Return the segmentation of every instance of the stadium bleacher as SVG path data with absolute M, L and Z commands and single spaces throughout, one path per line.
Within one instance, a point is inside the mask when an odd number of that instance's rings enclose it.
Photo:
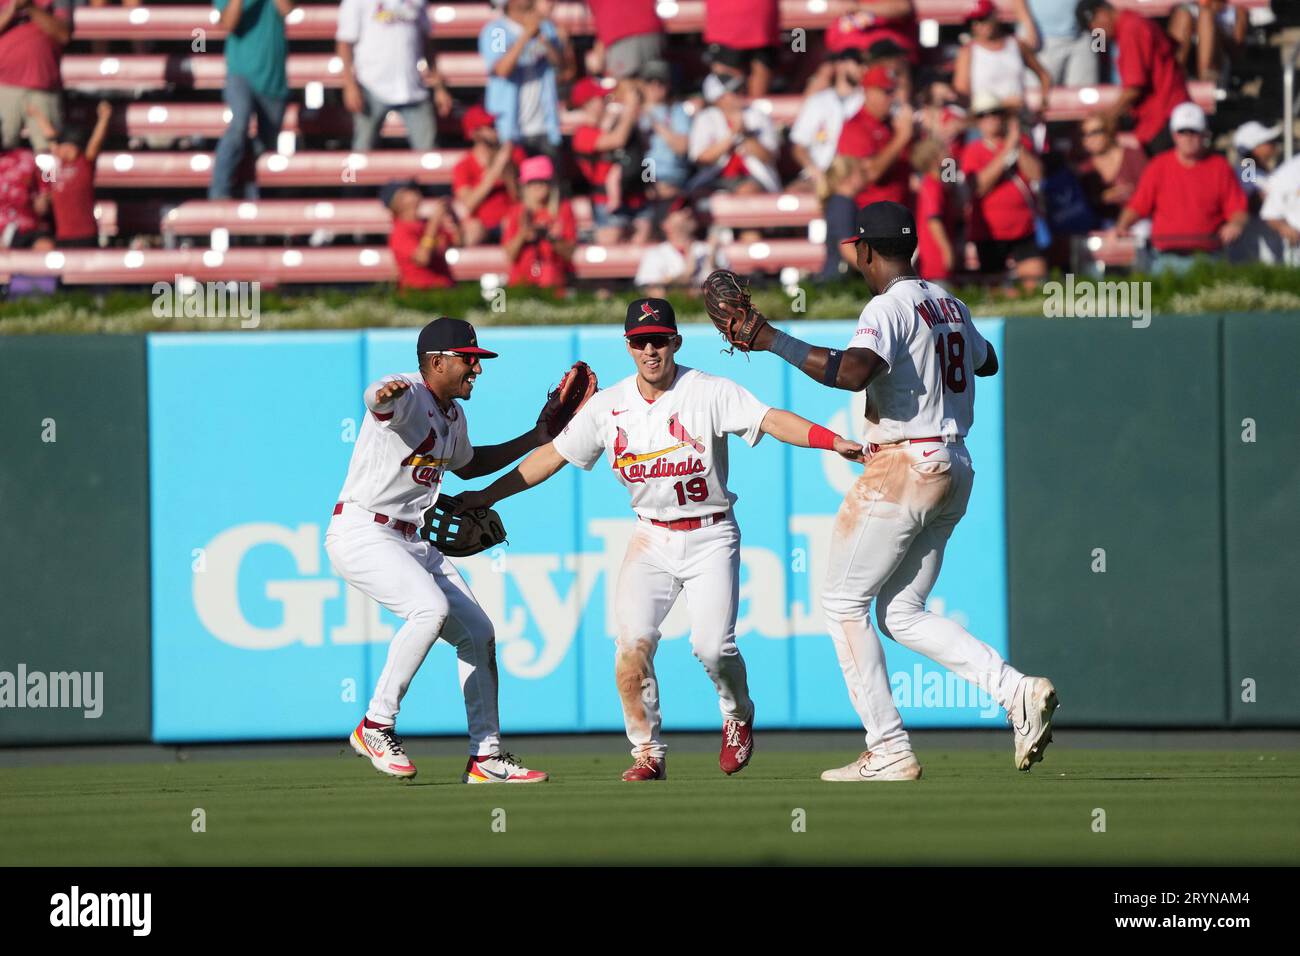
M 348 142 L 352 119 L 336 100 L 321 95 L 342 85 L 342 61 L 331 50 L 338 8 L 332 4 L 298 6 L 287 19 L 289 85 L 320 105 L 310 109 L 296 97 L 286 112 L 279 149 L 256 160 L 256 184 L 269 198 L 219 202 L 201 199 L 211 176 L 213 153 L 192 147 L 215 141 L 229 122 L 230 110 L 212 95 L 224 87 L 225 67 L 216 12 L 206 5 L 192 5 L 77 8 L 74 43 L 61 62 L 65 87 L 75 93 L 116 98 L 109 140 L 116 148 L 98 157 L 96 217 L 102 246 L 143 236 L 188 248 L 111 248 L 41 252 L 4 251 L 0 274 L 58 275 L 69 285 L 151 282 L 181 274 L 202 278 L 255 278 L 274 284 L 384 281 L 395 275 L 388 249 L 368 246 L 203 249 L 197 245 L 214 232 L 284 243 L 322 231 L 352 242 L 389 233 L 392 217 L 372 196 L 374 188 L 396 179 L 411 179 L 444 194 L 464 149 L 381 149 L 361 154 L 316 145 Z M 708 202 L 710 221 L 718 227 L 763 232 L 762 241 L 730 244 L 725 248 L 734 268 L 771 274 L 783 266 L 815 271 L 825 255 L 814 225 L 821 220 L 820 205 L 810 193 L 712 195 Z M 480 99 L 486 73 L 472 42 L 495 12 L 487 3 L 430 4 L 433 37 L 454 43 L 437 54 L 438 73 L 457 91 L 461 107 Z M 1030 89 L 1027 105 L 1050 123 L 1070 123 L 1116 102 L 1118 86 L 1054 87 L 1046 104 Z M 629 245 L 614 247 L 580 245 L 573 270 L 579 279 L 626 279 L 632 276 L 644 251 Z M 782 28 L 818 31 L 831 24 L 842 8 L 835 0 L 782 0 Z M 509 271 L 500 248 L 453 249 L 448 257 L 454 278 L 468 280 Z M 704 0 L 658 3 L 665 29 L 677 35 L 699 35 L 704 23 Z M 1089 257 L 1105 266 L 1129 266 L 1135 258 L 1134 240 L 1096 233 L 1081 244 Z M 950 28 L 965 22 L 970 0 L 915 0 L 917 18 Z M 781 129 L 794 121 L 804 97 L 787 91 L 753 101 Z M 553 19 L 574 37 L 591 37 L 594 25 L 584 3 L 557 3 Z M 1212 82 L 1189 83 L 1192 98 L 1209 113 L 1217 109 L 1227 93 Z M 156 52 L 92 53 L 94 41 L 174 44 Z M 1166 16 L 1175 0 L 1115 0 L 1115 5 L 1152 17 Z M 579 196 L 573 205 L 580 230 L 592 228 L 591 204 Z M 384 120 L 382 136 L 401 138 L 405 127 L 395 111 Z M 579 125 L 582 114 L 564 111 L 561 124 L 566 135 Z M 1266 8 L 1269 0 L 1232 0 L 1235 7 Z M 1011 19 L 1012 0 L 997 0 L 1002 19 Z

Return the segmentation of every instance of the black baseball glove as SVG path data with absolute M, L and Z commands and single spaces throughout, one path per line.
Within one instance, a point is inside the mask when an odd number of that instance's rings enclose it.
M 457 511 L 458 497 L 441 493 L 433 506 L 428 510 L 420 535 L 445 555 L 452 557 L 465 557 L 477 554 L 505 541 L 506 535 L 501 518 L 493 509 L 484 507 L 461 512 Z

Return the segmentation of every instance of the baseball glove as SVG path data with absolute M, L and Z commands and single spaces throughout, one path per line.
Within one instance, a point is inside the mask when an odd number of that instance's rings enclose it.
M 584 362 L 578 361 L 566 372 L 558 386 L 548 394 L 547 400 L 538 418 L 538 422 L 544 425 L 549 436 L 553 438 L 559 434 L 598 389 L 597 374 Z
M 480 508 L 460 513 L 455 510 L 459 500 L 457 496 L 440 494 L 433 507 L 428 510 L 420 535 L 445 555 L 452 557 L 465 557 L 477 554 L 505 541 L 506 535 L 500 516 L 491 508 Z
M 768 323 L 764 316 L 752 307 L 748 284 L 735 273 L 728 270 L 715 270 L 705 280 L 703 286 L 704 305 L 709 317 L 730 347 L 729 354 L 738 349 L 743 352 L 749 352 L 757 335 Z

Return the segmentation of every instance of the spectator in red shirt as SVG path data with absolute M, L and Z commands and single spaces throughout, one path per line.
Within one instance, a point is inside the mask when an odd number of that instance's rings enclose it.
M 709 45 L 710 62 L 719 62 L 748 74 L 748 95 L 753 98 L 767 95 L 773 71 L 774 49 L 779 43 L 779 0 L 706 0 L 704 42 Z
M 49 144 L 56 163 L 51 180 L 50 199 L 54 220 L 56 245 L 63 247 L 94 247 L 98 245 L 98 224 L 95 217 L 95 197 L 94 182 L 97 160 L 106 137 L 113 107 L 105 100 L 98 104 L 96 126 L 88 133 L 82 128 L 71 128 L 59 134 L 34 102 L 29 105 L 27 114 Z
M 587 62 L 589 74 L 610 76 L 620 81 L 636 77 L 647 64 L 661 59 L 663 54 L 663 26 L 656 12 L 657 0 L 586 0 L 594 21 L 596 39 Z
M 859 208 L 878 201 L 890 201 L 910 206 L 909 185 L 910 174 L 906 153 L 913 136 L 913 110 L 908 103 L 894 100 L 898 82 L 885 67 L 877 66 L 868 70 L 863 76 L 864 98 L 862 108 L 844 123 L 837 145 L 837 154 L 860 159 L 867 186 L 856 196 Z
M 398 272 L 399 292 L 410 289 L 449 288 L 455 284 L 446 259 L 446 250 L 459 245 L 459 231 L 449 204 L 444 198 L 433 201 L 432 213 L 427 221 L 420 220 L 419 209 L 423 196 L 417 183 L 413 181 L 395 181 L 384 185 L 379 197 L 394 215 L 388 241 Z
M 946 282 L 958 265 L 955 248 L 957 230 L 956 205 L 952 202 L 942 176 L 946 154 L 943 144 L 933 139 L 926 139 L 917 143 L 911 150 L 911 165 L 921 180 L 917 194 L 918 261 L 917 274 L 923 278 L 939 282 Z
M 1075 12 L 1082 30 L 1100 30 L 1118 46 L 1117 71 L 1123 88 L 1118 101 L 1106 111 L 1117 120 L 1131 114 L 1135 120 L 1134 132 L 1150 157 L 1173 146 L 1167 126 L 1172 110 L 1179 104 L 1190 100 L 1184 73 L 1177 61 L 1172 41 L 1153 20 L 1128 10 L 1117 12 L 1107 0 L 1081 0 Z
M 1046 262 L 1036 237 L 1037 207 L 1032 190 L 1043 174 L 1043 166 L 1028 137 L 1022 134 L 1018 117 L 1007 113 L 1000 101 L 990 95 L 979 94 L 972 106 L 979 138 L 967 143 L 962 153 L 960 167 L 965 176 L 971 200 L 967 237 L 976 245 L 981 273 L 992 275 L 1005 274 L 1009 258 L 1015 263 L 1015 274 L 1026 291 L 1032 291 L 1046 273 Z
M 49 191 L 31 150 L 23 148 L 0 149 L 0 247 L 48 249 L 52 247 L 48 231 L 43 228 L 42 220 L 49 210 Z
M 508 281 L 512 285 L 529 285 L 560 290 L 564 289 L 572 269 L 571 260 L 576 244 L 576 223 L 569 203 L 561 199 L 554 183 L 554 166 L 548 157 L 538 155 L 525 160 L 520 167 L 522 199 L 513 206 L 503 222 L 503 246 L 512 265 Z
M 573 131 L 572 148 L 579 171 L 588 184 L 596 230 L 595 241 L 602 245 L 613 245 L 625 239 L 630 222 L 636 219 L 635 242 L 642 243 L 649 239 L 653 223 L 643 193 L 633 193 L 624 189 L 624 166 L 614 160 L 617 152 L 626 148 L 639 120 L 639 95 L 636 83 L 625 83 L 620 86 L 617 102 L 611 102 L 608 89 L 598 80 L 588 77 L 575 84 L 571 94 L 571 107 L 582 112 L 582 124 Z
M 63 50 L 71 38 L 72 4 L 67 0 L 0 0 L 0 148 L 8 149 L 17 146 L 20 133 L 27 120 L 26 110 L 29 104 L 35 104 L 57 125 L 61 120 L 60 94 L 62 89 L 60 62 Z M 44 151 L 48 144 L 41 132 L 28 126 L 28 137 L 35 151 Z
M 476 103 L 467 110 L 462 120 L 463 133 L 472 146 L 452 170 L 452 188 L 462 226 L 464 244 L 468 246 L 499 242 L 501 237 L 501 223 L 517 196 L 516 173 L 517 162 L 522 161 L 522 150 L 500 142 L 492 115 Z
M 1151 244 L 1156 252 L 1148 266 L 1153 273 L 1186 270 L 1196 255 L 1215 254 L 1240 236 L 1248 220 L 1248 202 L 1231 165 L 1218 153 L 1207 153 L 1205 142 L 1206 124 L 1204 112 L 1193 103 L 1182 103 L 1174 110 L 1170 122 L 1175 148 L 1154 157 L 1144 170 L 1135 193 L 1120 214 L 1115 230 L 1124 235 L 1139 218 L 1151 217 Z

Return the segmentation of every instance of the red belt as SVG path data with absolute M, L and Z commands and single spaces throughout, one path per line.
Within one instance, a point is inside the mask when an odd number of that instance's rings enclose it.
M 711 515 L 694 518 L 687 518 L 664 521 L 653 519 L 643 519 L 656 526 L 675 531 L 689 531 L 714 524 L 728 516 L 726 512 L 721 512 Z
M 378 513 L 373 513 L 374 522 L 385 525 L 390 525 L 397 530 L 407 536 L 413 535 L 418 530 L 416 525 L 410 522 L 390 518 L 389 516 Z M 332 513 L 337 516 L 342 513 L 344 506 L 344 502 L 337 502 Z
M 869 443 L 867 447 L 869 452 L 873 454 L 877 452 L 883 447 L 890 447 L 905 443 L 913 444 L 924 443 L 944 443 L 943 437 L 934 436 L 927 437 L 907 439 L 892 443 L 888 443 L 884 446 L 874 443 Z

